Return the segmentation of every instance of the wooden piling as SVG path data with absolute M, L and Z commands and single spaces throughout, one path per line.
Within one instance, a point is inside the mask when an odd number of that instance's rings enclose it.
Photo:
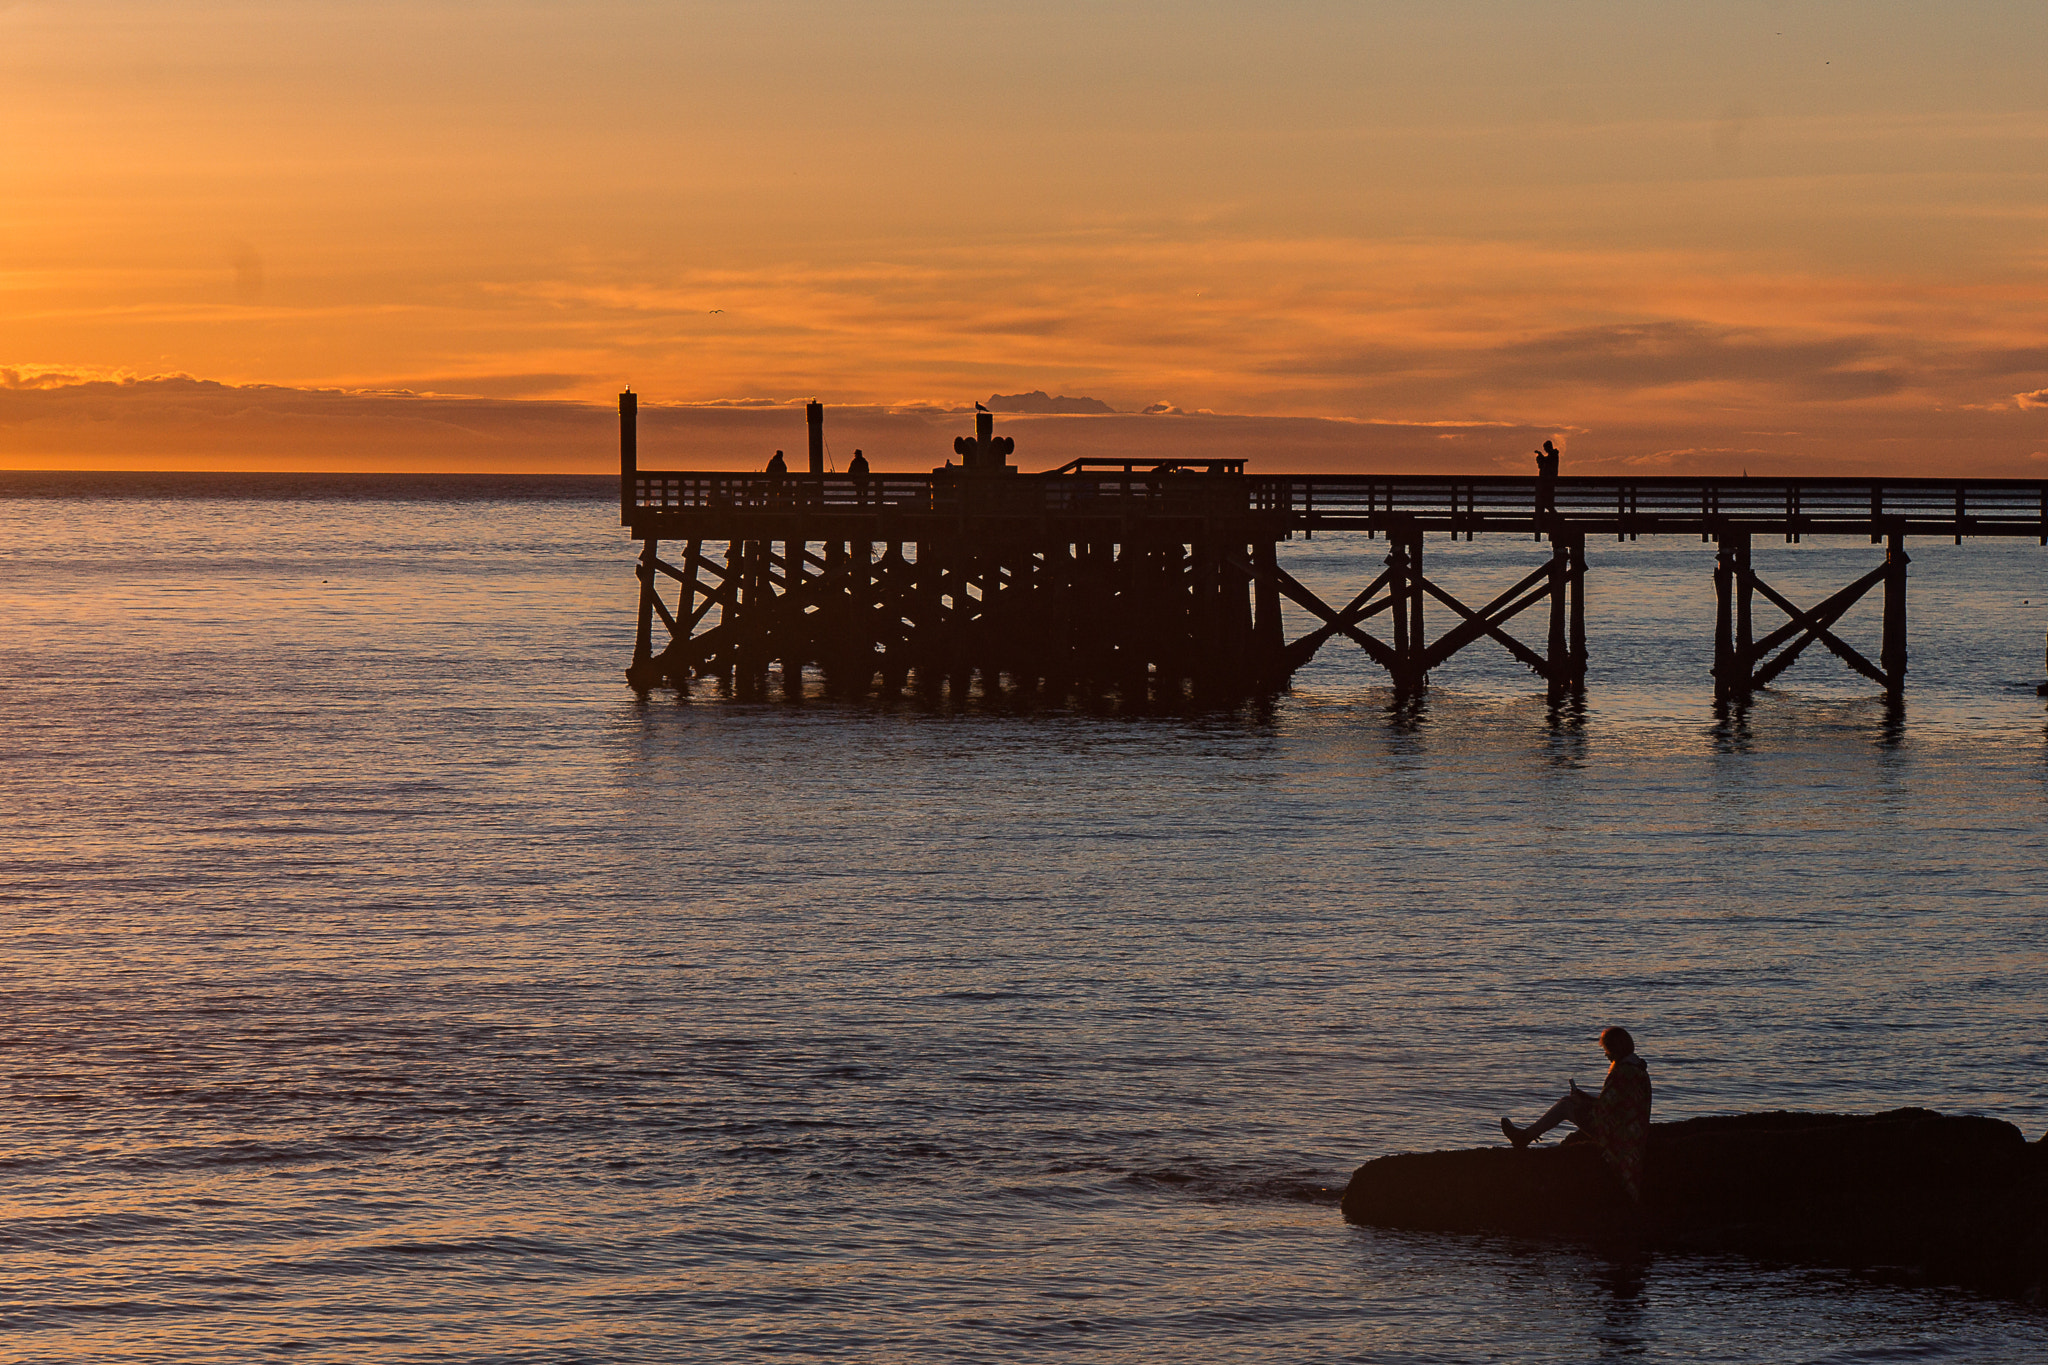
M 652 659 L 652 623 L 656 594 L 654 565 L 658 558 L 659 541 L 651 537 L 644 539 L 638 570 L 640 588 L 639 595 L 636 633 L 632 667 L 643 672 Z
M 1720 699 L 1740 698 L 1748 693 L 1748 669 L 1738 663 L 1735 641 L 1734 616 L 1734 582 L 1736 561 L 1732 536 L 1723 532 L 1716 558 L 1714 573 L 1714 586 L 1717 606 L 1712 674 L 1715 682 L 1715 696 Z
M 1586 579 L 1585 536 L 1581 531 L 1570 538 L 1571 575 L 1570 579 L 1571 599 L 1570 644 L 1574 681 L 1583 687 L 1588 665 L 1588 657 L 1585 624 L 1585 585 Z
M 1552 696 L 1567 689 L 1573 681 L 1572 655 L 1569 631 L 1569 596 L 1571 581 L 1571 551 L 1568 539 L 1553 531 L 1551 538 L 1552 550 L 1549 566 L 1549 625 L 1547 643 L 1548 665 L 1547 682 Z
M 1412 530 L 1408 546 L 1408 596 L 1409 622 L 1408 637 L 1414 660 L 1409 671 L 1408 686 L 1416 691 L 1426 686 L 1426 666 L 1423 661 L 1426 645 L 1424 629 L 1423 574 L 1423 530 L 1418 527 Z
M 1754 657 L 1753 605 L 1755 592 L 1755 581 L 1752 563 L 1752 541 L 1750 535 L 1745 532 L 1732 535 L 1729 543 L 1734 556 L 1733 579 L 1735 614 L 1733 644 L 1737 657 L 1745 661 Z
M 1886 694 L 1896 697 L 1903 693 L 1908 661 L 1906 595 L 1908 558 L 1904 546 L 1904 535 L 1896 530 L 1889 533 L 1885 568 L 1882 635 L 1879 664 L 1884 676 Z

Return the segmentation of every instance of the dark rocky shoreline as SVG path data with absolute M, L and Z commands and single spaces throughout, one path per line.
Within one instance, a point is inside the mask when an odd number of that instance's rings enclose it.
M 1341 1199 L 1342 1214 L 1351 1222 L 1416 1230 L 1498 1233 L 1575 1241 L 1617 1241 L 1652 1251 L 1746 1254 L 1773 1260 L 1851 1268 L 1918 1282 L 1956 1284 L 2048 1305 L 2048 1138 L 2030 1143 L 2012 1123 L 1905 1108 L 1869 1116 L 1774 1112 L 1652 1124 L 1644 1205 L 1632 1210 L 1596 1148 L 1581 1139 L 1519 1152 L 1507 1146 L 1385 1156 L 1356 1170 Z

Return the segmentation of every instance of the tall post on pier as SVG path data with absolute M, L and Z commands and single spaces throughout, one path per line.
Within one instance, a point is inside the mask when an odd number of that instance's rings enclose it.
M 1889 535 L 1885 565 L 1883 619 L 1879 669 L 1884 673 L 1887 694 L 1897 698 L 1903 691 L 1908 658 L 1906 608 L 1907 565 L 1911 562 L 1904 550 L 1904 534 L 1893 530 Z
M 806 412 L 808 431 L 808 470 L 813 475 L 822 475 L 825 471 L 825 454 L 823 429 L 824 410 L 821 402 L 814 400 L 807 403 Z
M 629 388 L 619 396 L 621 468 L 620 492 L 622 525 L 631 525 L 636 502 L 637 454 L 637 396 Z

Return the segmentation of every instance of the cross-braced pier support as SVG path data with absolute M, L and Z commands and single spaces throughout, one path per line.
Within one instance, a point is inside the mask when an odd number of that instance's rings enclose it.
M 1720 534 L 1715 573 L 1717 608 L 1714 674 L 1717 698 L 1742 699 L 1773 681 L 1817 640 L 1850 668 L 1877 683 L 1893 698 L 1902 694 L 1907 670 L 1906 593 L 1908 557 L 1900 530 L 1887 531 L 1887 552 L 1884 562 L 1809 610 L 1799 607 L 1761 578 L 1752 567 L 1750 532 L 1725 530 Z M 1847 611 L 1879 584 L 1884 588 L 1881 645 L 1876 663 L 1835 634 L 1833 627 Z M 1759 595 L 1788 619 L 1761 639 L 1754 638 L 1753 606 Z
M 1340 611 L 1332 609 L 1285 571 L 1274 570 L 1280 591 L 1324 622 L 1322 626 L 1287 647 L 1283 655 L 1285 673 L 1301 667 L 1328 639 L 1342 633 L 1388 671 L 1397 689 L 1412 692 L 1426 687 L 1428 673 L 1471 643 L 1490 637 L 1545 680 L 1554 695 L 1583 686 L 1587 660 L 1584 607 L 1584 533 L 1553 530 L 1551 559 L 1481 607 L 1473 610 L 1423 573 L 1424 528 L 1412 522 L 1390 524 L 1385 569 Z M 1550 604 L 1547 650 L 1540 653 L 1507 632 L 1505 623 L 1545 600 Z M 1458 620 L 1433 642 L 1426 636 L 1424 603 L 1432 597 Z M 1383 613 L 1389 617 L 1387 640 L 1362 630 L 1360 623 Z
M 640 562 L 641 608 L 629 681 L 641 686 L 721 675 L 743 690 L 757 687 L 774 662 L 787 682 L 816 665 L 835 689 L 865 690 L 878 678 L 899 688 L 913 669 L 923 679 L 981 676 L 984 686 L 1067 688 L 1084 685 L 1222 695 L 1254 691 L 1269 674 L 1258 645 L 1280 636 L 1276 594 L 1253 591 L 1254 567 L 1271 563 L 1271 541 L 1196 534 L 1183 540 L 1152 526 L 1150 535 L 1111 525 L 1044 534 L 1014 527 L 1008 535 L 968 535 L 926 523 L 912 540 L 882 518 L 845 517 L 828 540 L 807 527 L 785 539 L 769 531 L 716 543 L 688 540 L 677 564 L 662 558 L 660 540 L 646 539 Z M 682 586 L 673 610 L 659 585 L 664 576 Z M 664 648 L 654 648 L 657 619 L 670 636 Z

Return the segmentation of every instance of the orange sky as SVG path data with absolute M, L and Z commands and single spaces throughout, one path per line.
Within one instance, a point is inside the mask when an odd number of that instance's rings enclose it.
M 1177 413 L 1011 420 L 1026 469 L 1106 450 L 1231 449 L 1263 468 L 1524 469 L 1532 437 L 1565 436 L 1571 470 L 2048 473 L 2048 11 L 2034 5 L 1597 4 L 518 3 L 0 3 L 0 467 L 602 469 L 613 461 L 611 397 L 629 381 L 648 402 L 645 466 L 748 466 L 803 441 L 800 399 L 824 399 L 837 460 L 861 444 L 882 468 L 942 463 L 973 399 L 1037 389 Z

